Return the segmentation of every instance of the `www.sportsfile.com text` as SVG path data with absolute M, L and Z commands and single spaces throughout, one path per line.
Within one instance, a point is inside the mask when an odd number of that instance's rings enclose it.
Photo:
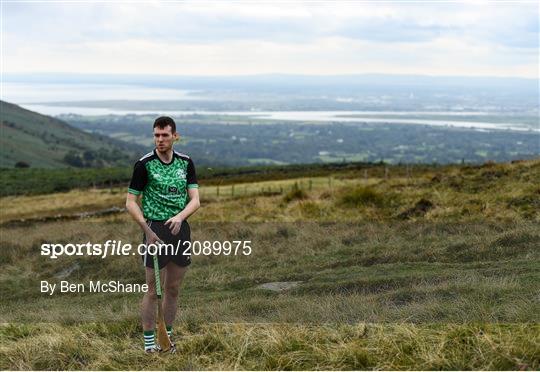
M 140 243 L 134 251 L 133 245 L 114 240 L 109 240 L 103 243 L 69 243 L 65 244 L 57 243 L 43 243 L 40 248 L 42 256 L 47 256 L 52 259 L 56 259 L 61 256 L 98 256 L 102 258 L 109 256 L 121 256 L 154 254 L 163 255 L 203 255 L 207 256 L 214 255 L 221 255 L 228 256 L 243 255 L 247 256 L 252 254 L 251 240 L 215 241 L 179 241 L 177 245 L 161 243 L 149 244 Z

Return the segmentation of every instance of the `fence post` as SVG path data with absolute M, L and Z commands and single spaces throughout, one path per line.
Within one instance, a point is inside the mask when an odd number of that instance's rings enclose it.
M 219 196 L 219 186 L 218 184 L 216 190 L 217 196 Z
M 231 187 L 231 196 L 235 197 L 234 196 L 235 190 L 234 183 Z
M 309 183 L 309 190 L 311 191 L 312 190 L 312 186 L 313 182 L 310 178 Z

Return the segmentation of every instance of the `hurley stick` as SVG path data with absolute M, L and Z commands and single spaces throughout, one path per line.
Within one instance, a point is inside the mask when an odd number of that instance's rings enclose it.
M 160 273 L 158 261 L 157 252 L 153 257 L 155 278 L 155 282 L 157 298 L 158 307 L 157 320 L 157 344 L 161 347 L 162 351 L 167 351 L 172 347 L 171 342 L 168 336 L 165 323 L 163 314 L 162 301 L 162 294 L 160 277 Z

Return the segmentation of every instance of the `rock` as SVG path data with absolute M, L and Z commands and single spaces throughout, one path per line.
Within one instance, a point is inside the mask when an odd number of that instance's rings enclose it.
M 64 279 L 68 277 L 71 273 L 79 269 L 80 267 L 81 266 L 77 263 L 76 263 L 54 275 L 58 279 Z
M 302 283 L 301 281 L 292 281 L 290 282 L 271 282 L 262 284 L 256 287 L 256 288 L 269 290 L 277 292 L 281 292 L 295 287 Z

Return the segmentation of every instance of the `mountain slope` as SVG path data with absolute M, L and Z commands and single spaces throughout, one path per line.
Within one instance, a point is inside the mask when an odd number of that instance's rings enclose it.
M 87 133 L 75 128 L 60 120 L 27 110 L 13 104 L 0 100 L 1 121 L 0 132 L 0 167 L 12 167 L 19 163 L 19 165 L 28 165 L 34 168 L 77 167 L 85 167 L 121 165 L 129 165 L 137 153 L 141 153 L 137 146 L 126 144 L 103 136 Z
M 119 290 L 115 293 L 90 290 L 90 283 L 144 284 L 136 248 L 141 242 L 141 229 L 126 212 L 120 212 L 125 203 L 127 182 L 117 189 L 87 188 L 60 194 L 2 197 L 0 275 L 0 369 L 5 370 L 341 370 L 540 370 L 540 315 L 538 298 L 540 278 L 540 204 L 540 158 L 531 161 L 475 166 L 370 166 L 362 169 L 346 165 L 314 169 L 318 175 L 265 171 L 232 175 L 215 174 L 212 187 L 203 176 L 200 180 L 201 209 L 188 220 L 195 238 L 191 247 L 193 262 L 180 293 L 181 309 L 174 324 L 178 353 L 144 357 L 139 311 L 142 294 Z M 102 244 L 112 240 L 133 246 L 128 255 L 108 251 L 105 258 L 82 251 L 79 257 L 63 249 L 56 259 L 36 252 L 42 244 Z M 84 287 L 77 292 L 40 292 L 41 281 L 59 285 L 61 280 Z M 226 253 L 226 242 L 236 248 Z

